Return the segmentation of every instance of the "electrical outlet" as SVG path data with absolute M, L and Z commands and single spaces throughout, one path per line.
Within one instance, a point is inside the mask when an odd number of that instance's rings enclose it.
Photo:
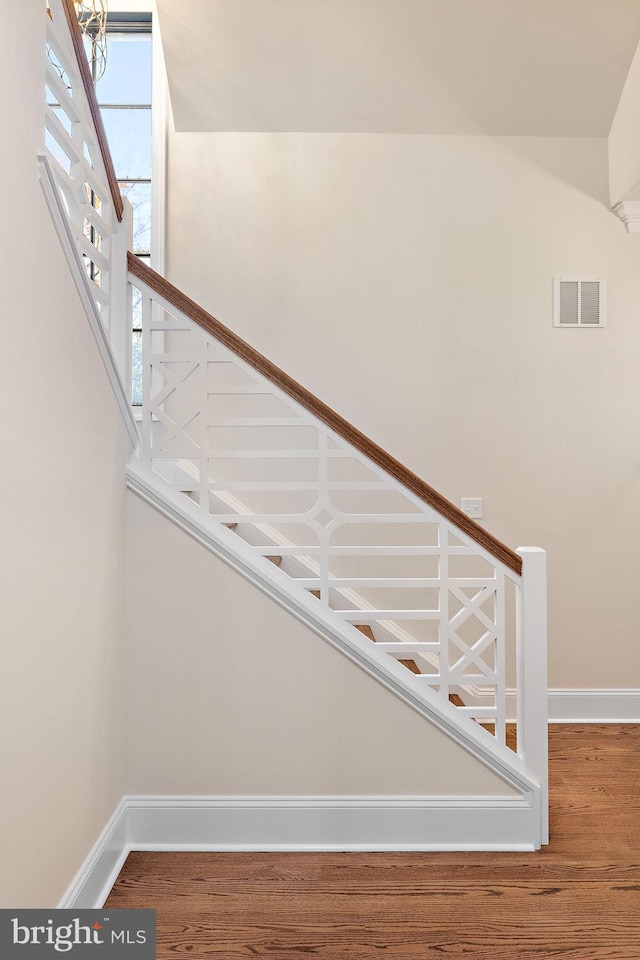
M 483 500 L 480 498 L 462 498 L 461 503 L 462 511 L 474 520 L 482 519 L 483 515 Z

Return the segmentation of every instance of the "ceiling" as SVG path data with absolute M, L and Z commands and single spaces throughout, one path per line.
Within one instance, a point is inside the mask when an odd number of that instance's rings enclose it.
M 183 131 L 267 131 L 467 134 L 606 137 L 640 36 L 640 0 L 187 0 L 156 0 L 176 129 Z

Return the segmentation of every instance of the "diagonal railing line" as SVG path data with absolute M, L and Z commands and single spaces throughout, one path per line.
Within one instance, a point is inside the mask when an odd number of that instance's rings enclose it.
M 281 390 L 410 491 L 426 503 L 494 557 L 518 575 L 522 573 L 522 560 L 518 554 L 472 520 L 455 505 L 291 377 L 252 347 L 167 280 L 149 267 L 133 254 L 128 254 L 128 265 L 131 273 Z

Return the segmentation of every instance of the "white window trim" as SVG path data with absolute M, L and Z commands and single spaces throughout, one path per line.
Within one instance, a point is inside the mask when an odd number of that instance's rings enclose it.
M 133 13 L 152 13 L 152 186 L 151 207 L 152 217 L 151 240 L 151 267 L 159 273 L 164 274 L 166 241 L 166 207 L 167 141 L 167 114 L 168 90 L 165 64 L 160 33 L 156 0 L 114 0 L 113 5 L 114 12 Z
M 167 115 L 168 93 L 166 70 L 160 34 L 156 3 L 150 3 L 152 15 L 152 188 L 151 209 L 152 215 L 151 238 L 151 267 L 163 276 L 165 271 L 167 172 Z
M 159 26 L 156 0 L 114 0 L 114 11 L 129 13 L 152 13 L 152 134 L 151 251 L 150 266 L 163 276 L 165 269 L 166 232 L 167 162 L 167 120 L 168 88 L 165 64 Z M 132 404 L 133 417 L 137 422 L 142 420 L 142 407 Z

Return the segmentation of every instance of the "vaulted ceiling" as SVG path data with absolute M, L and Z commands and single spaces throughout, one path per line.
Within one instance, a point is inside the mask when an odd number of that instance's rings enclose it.
M 172 105 L 178 131 L 275 131 L 376 132 L 566 136 L 607 136 L 640 34 L 640 0 L 158 0 L 158 13 L 167 64 Z

